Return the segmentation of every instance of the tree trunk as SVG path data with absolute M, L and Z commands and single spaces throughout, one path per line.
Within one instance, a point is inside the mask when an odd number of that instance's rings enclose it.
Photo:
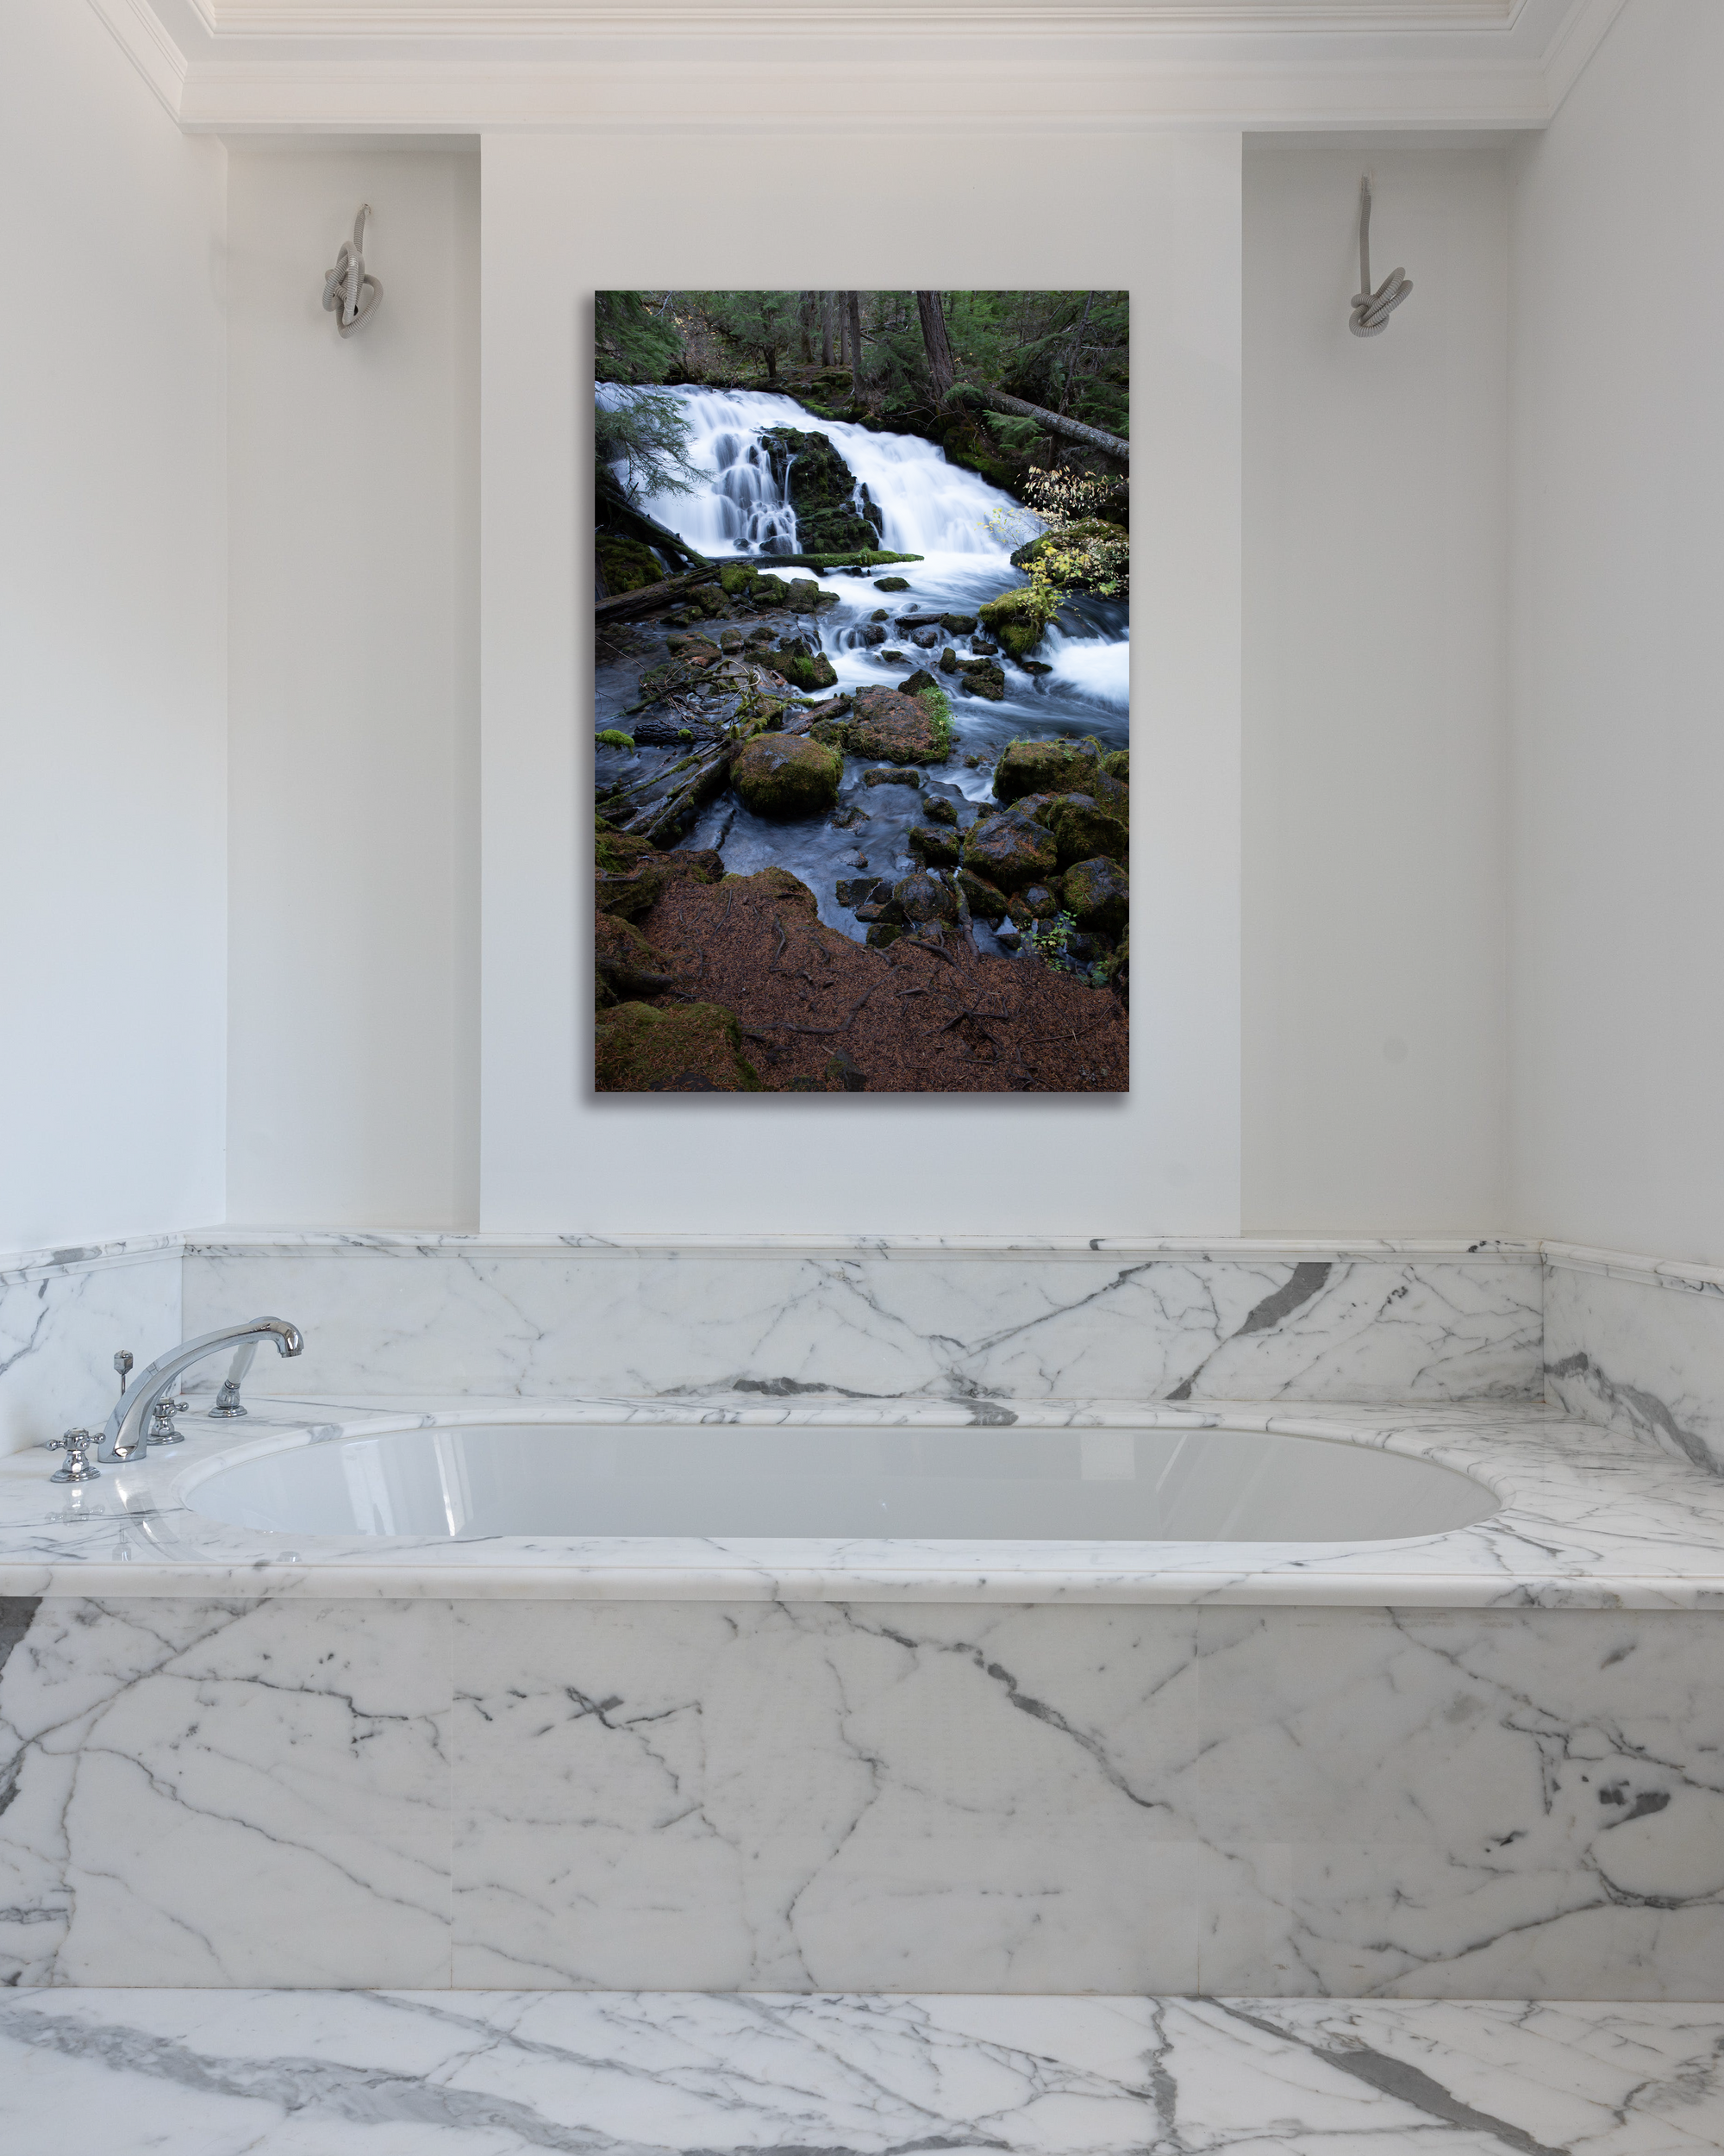
M 800 342 L 800 355 L 803 364 L 812 363 L 814 356 L 813 343 L 813 330 L 817 297 L 814 291 L 803 291 L 801 296 L 798 311 L 798 322 Z
M 853 396 L 859 401 L 864 394 L 863 361 L 860 320 L 860 296 L 859 291 L 851 291 L 846 293 L 846 301 Z
M 829 369 L 834 364 L 833 332 L 834 302 L 832 293 L 828 291 L 821 293 L 821 366 Z
M 930 377 L 937 402 L 942 401 L 954 382 L 954 368 L 940 292 L 918 291 L 915 294 Z
M 1051 432 L 1098 450 L 1128 466 L 1129 442 L 1064 416 L 990 389 L 982 388 L 977 391 L 984 403 L 1003 412 L 1035 420 Z
M 1082 316 L 1075 330 L 1065 370 L 1065 377 L 1059 403 L 1059 410 L 1063 415 L 1068 408 L 1075 380 L 1076 368 L 1083 349 L 1083 340 L 1090 316 L 1095 292 L 1087 291 Z

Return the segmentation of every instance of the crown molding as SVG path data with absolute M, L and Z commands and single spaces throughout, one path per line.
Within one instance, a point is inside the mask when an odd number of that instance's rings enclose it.
M 705 8 L 684 0 L 91 0 L 167 109 L 186 130 L 228 134 L 465 134 L 515 129 L 745 134 L 1038 133 L 1209 128 L 1261 131 L 1502 130 L 1543 127 L 1604 36 L 1625 0 L 718 0 Z

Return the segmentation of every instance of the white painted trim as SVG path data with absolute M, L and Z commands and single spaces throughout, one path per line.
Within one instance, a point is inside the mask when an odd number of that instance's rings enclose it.
M 1046 0 L 883 1 L 865 9 L 753 0 L 721 13 L 679 1 L 507 7 L 228 5 L 186 0 L 91 0 L 170 112 L 189 130 L 226 133 L 425 134 L 542 129 L 766 134 L 1128 131 L 1185 128 L 1258 131 L 1480 130 L 1543 127 L 1609 28 L 1623 0 L 1573 0 L 1542 51 L 1533 41 L 1562 0 L 1476 0 L 1415 9 L 1315 0 L 1308 6 L 1146 7 L 1094 0 L 1070 11 Z M 846 112 L 827 110 L 837 72 L 846 82 Z M 962 83 L 970 110 L 951 110 L 953 84 Z
M 163 25 L 147 0 L 91 0 L 91 4 L 169 114 L 178 122 L 181 117 L 181 103 L 189 68 L 187 59 Z

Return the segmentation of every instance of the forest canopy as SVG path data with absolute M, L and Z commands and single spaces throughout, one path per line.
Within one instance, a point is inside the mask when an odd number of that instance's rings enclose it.
M 937 415 L 978 392 L 996 391 L 1123 440 L 1129 436 L 1128 294 L 1123 291 L 725 291 L 601 292 L 596 307 L 596 377 L 600 381 L 646 385 L 685 383 L 821 391 L 834 406 L 846 404 L 886 423 Z M 1034 419 L 990 410 L 985 423 L 1007 454 L 1025 454 L 1038 430 Z

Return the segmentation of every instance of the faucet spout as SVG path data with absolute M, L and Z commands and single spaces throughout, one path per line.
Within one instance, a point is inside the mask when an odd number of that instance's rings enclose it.
M 179 1374 L 195 1363 L 229 1347 L 257 1345 L 272 1339 L 282 1357 L 297 1356 L 303 1351 L 303 1339 L 297 1327 L 275 1316 L 262 1316 L 242 1325 L 223 1328 L 187 1341 L 150 1364 L 116 1403 L 103 1428 L 97 1456 L 103 1462 L 132 1462 L 147 1453 L 151 1423 L 156 1404 L 169 1393 Z

